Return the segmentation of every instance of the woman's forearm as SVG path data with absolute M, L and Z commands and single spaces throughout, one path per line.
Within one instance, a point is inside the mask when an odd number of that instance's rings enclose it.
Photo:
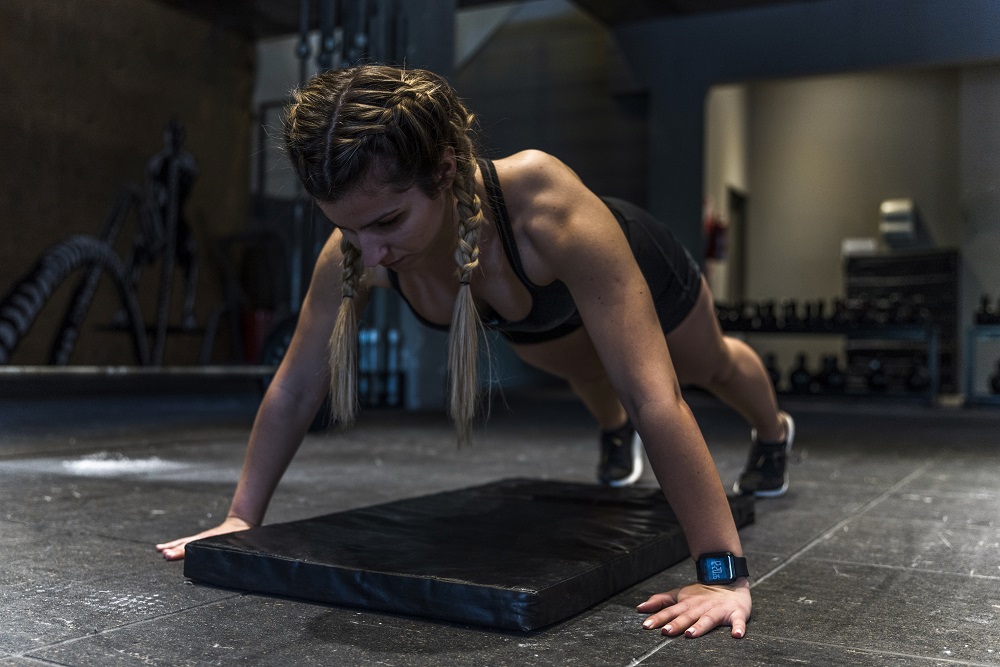
M 705 553 L 728 551 L 742 556 L 742 548 L 727 497 L 716 467 L 698 426 L 686 403 L 681 401 L 671 407 L 640 410 L 639 421 L 640 432 L 653 470 L 684 532 L 693 558 Z
M 272 496 L 276 487 L 298 449 L 321 400 L 285 391 L 278 385 L 273 384 L 267 392 L 255 419 L 239 481 L 229 511 L 229 516 L 240 518 L 255 526 L 261 524 Z

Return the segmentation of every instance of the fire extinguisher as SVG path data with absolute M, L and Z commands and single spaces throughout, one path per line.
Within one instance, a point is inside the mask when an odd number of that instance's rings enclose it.
M 703 226 L 705 237 L 705 260 L 724 261 L 727 256 L 727 241 L 728 223 L 715 213 L 710 200 L 705 199 Z

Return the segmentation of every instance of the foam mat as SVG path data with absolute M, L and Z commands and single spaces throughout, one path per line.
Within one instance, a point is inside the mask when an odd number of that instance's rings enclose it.
M 196 581 L 241 590 L 511 630 L 529 631 L 561 621 L 688 557 L 684 535 L 658 487 L 613 489 L 595 485 L 543 480 L 509 479 L 475 487 L 433 494 L 205 539 L 186 545 L 184 575 Z M 738 528 L 753 522 L 753 498 L 733 495 L 729 500 Z

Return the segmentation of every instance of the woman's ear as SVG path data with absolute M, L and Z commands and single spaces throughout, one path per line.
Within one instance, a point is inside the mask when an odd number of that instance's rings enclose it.
M 457 160 L 454 148 L 449 146 L 444 151 L 435 173 L 435 181 L 438 191 L 447 191 L 451 189 L 457 172 Z

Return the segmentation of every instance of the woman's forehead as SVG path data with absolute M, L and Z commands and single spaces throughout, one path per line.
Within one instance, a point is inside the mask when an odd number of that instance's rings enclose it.
M 394 184 L 376 183 L 358 185 L 336 201 L 317 201 L 318 208 L 339 228 L 357 229 L 380 220 L 409 202 L 415 196 L 422 194 L 419 189 L 412 186 L 404 188 Z

